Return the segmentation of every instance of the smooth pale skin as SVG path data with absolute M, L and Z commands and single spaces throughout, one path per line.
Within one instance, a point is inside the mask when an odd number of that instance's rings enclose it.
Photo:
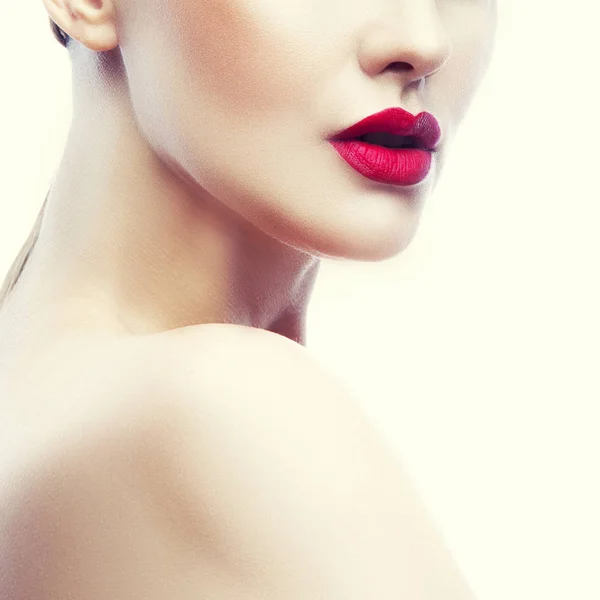
M 35 381 L 22 379 L 14 391 L 23 401 L 19 405 L 3 402 L 1 432 L 3 461 L 0 471 L 0 597 L 21 600 L 72 598 L 82 600 L 295 599 L 333 598 L 347 600 L 414 598 L 420 600 L 473 600 L 473 596 L 405 471 L 347 391 L 299 345 L 282 336 L 252 328 L 204 325 L 202 332 L 170 334 L 152 340 L 121 342 L 88 335 L 59 348 Z M 95 359 L 111 369 L 97 369 Z
M 0 317 L 0 597 L 21 600 L 76 598 L 82 600 L 292 599 L 471 600 L 472 596 L 404 470 L 359 410 L 351 394 L 312 358 L 304 347 L 306 312 L 321 257 L 374 261 L 392 257 L 407 246 L 415 233 L 424 200 L 437 182 L 447 150 L 489 64 L 496 25 L 496 5 L 487 0 L 42 0 L 48 15 L 76 41 L 69 52 L 73 68 L 73 122 L 44 216 L 40 238 Z M 392 106 L 435 114 L 444 134 L 429 178 L 414 187 L 393 186 L 367 181 L 341 160 L 326 139 L 368 115 Z

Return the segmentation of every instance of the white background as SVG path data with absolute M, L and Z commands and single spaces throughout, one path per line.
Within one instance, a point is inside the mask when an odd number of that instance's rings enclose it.
M 397 258 L 378 264 L 325 262 L 309 312 L 308 346 L 358 394 L 366 410 L 402 456 L 480 600 L 600 600 L 600 368 L 600 234 L 599 152 L 600 10 L 593 1 L 499 0 L 499 28 L 494 60 L 453 146 L 439 186 L 427 202 L 419 232 L 410 247 Z M 71 76 L 67 52 L 53 39 L 41 1 L 3 3 L 0 54 L 3 84 L 0 99 L 2 193 L 0 199 L 0 271 L 4 274 L 30 230 L 57 167 L 70 123 Z

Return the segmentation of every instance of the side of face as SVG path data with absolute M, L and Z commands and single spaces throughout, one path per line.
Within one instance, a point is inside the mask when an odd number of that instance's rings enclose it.
M 185 0 L 124 0 L 117 5 L 119 44 L 126 69 L 131 100 L 141 128 L 153 150 L 183 168 L 198 185 L 199 192 L 223 203 L 264 232 L 292 246 L 317 255 L 375 261 L 391 257 L 407 245 L 415 233 L 423 201 L 435 186 L 450 139 L 465 115 L 490 60 L 496 25 L 496 0 Z M 423 110 L 434 114 L 442 130 L 442 141 L 426 181 L 407 187 L 374 182 L 357 173 L 341 159 L 327 139 L 372 113 L 398 106 L 416 115 Z

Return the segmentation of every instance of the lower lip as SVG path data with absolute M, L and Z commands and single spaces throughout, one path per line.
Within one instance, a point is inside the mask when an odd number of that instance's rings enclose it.
M 387 148 L 357 140 L 335 140 L 330 142 L 336 150 L 347 163 L 362 175 L 373 181 L 397 185 L 412 185 L 423 181 L 427 176 L 430 170 L 432 161 L 432 151 L 418 148 Z

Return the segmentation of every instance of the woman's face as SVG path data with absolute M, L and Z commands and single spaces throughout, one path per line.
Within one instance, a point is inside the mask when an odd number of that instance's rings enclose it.
M 488 64 L 496 27 L 496 0 L 167 0 L 124 0 L 119 3 L 119 42 L 127 73 L 133 105 L 143 134 L 157 153 L 185 170 L 206 193 L 240 214 L 265 233 L 313 254 L 363 260 L 377 260 L 391 257 L 409 244 L 419 219 L 422 200 L 431 192 L 439 175 L 448 143 L 467 109 Z M 437 118 L 443 134 L 426 180 L 409 186 L 376 182 L 358 173 L 341 158 L 328 139 L 367 116 L 391 107 L 400 107 L 415 115 L 425 110 Z

